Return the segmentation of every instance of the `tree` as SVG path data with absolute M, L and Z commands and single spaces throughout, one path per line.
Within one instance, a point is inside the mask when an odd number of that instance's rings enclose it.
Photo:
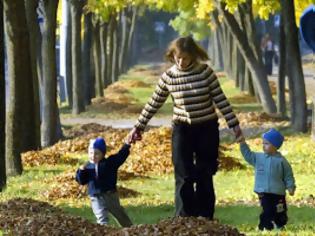
M 298 33 L 295 18 L 294 0 L 281 0 L 281 12 L 283 17 L 285 37 L 286 51 L 286 59 L 288 72 L 288 76 L 290 88 L 291 98 L 291 123 L 293 127 L 296 131 L 305 132 L 307 131 L 306 121 L 307 117 L 306 112 L 306 97 L 304 77 L 302 68 L 301 59 L 299 48 Z
M 92 37 L 92 13 L 88 13 L 84 15 L 84 36 L 82 48 L 82 73 L 84 85 L 84 99 L 85 105 L 87 105 L 91 104 L 91 87 L 92 83 L 91 72 L 91 67 L 90 63 L 91 59 Z
M 61 131 L 57 102 L 57 81 L 56 58 L 55 48 L 56 44 L 56 28 L 57 24 L 56 19 L 57 14 L 58 0 L 41 0 L 40 5 L 43 13 L 44 19 L 42 30 L 42 46 L 41 44 L 43 58 L 43 87 L 42 91 L 43 105 L 43 110 L 41 131 L 42 145 L 44 147 L 51 145 L 58 141 L 60 139 Z
M 8 71 L 9 85 L 9 104 L 7 109 L 6 118 L 6 169 L 7 175 L 14 175 L 21 174 L 23 169 L 21 159 L 21 152 L 37 148 L 36 147 L 35 138 L 34 136 L 35 124 L 34 114 L 37 112 L 34 109 L 34 92 L 30 50 L 29 36 L 25 11 L 24 1 L 14 0 L 3 0 L 5 27 Z
M 0 41 L 0 193 L 6 184 L 6 178 L 5 157 L 5 114 L 6 110 L 5 103 L 6 98 L 5 87 L 5 61 L 4 44 L 4 40 Z M 4 39 L 4 34 L 3 13 L 3 1 L 1 1 L 0 4 L 0 39 L 3 39 Z
M 71 33 L 72 39 L 72 77 L 73 85 L 72 83 L 73 93 L 73 99 L 72 114 L 79 114 L 85 110 L 84 101 L 83 84 L 81 70 L 82 63 L 81 60 L 81 23 L 82 11 L 84 4 L 84 0 L 70 0 L 71 21 L 72 25 L 72 35 Z
M 40 29 L 38 23 L 38 17 L 36 11 L 38 4 L 38 0 L 25 0 L 26 19 L 27 19 L 28 28 L 30 39 L 30 50 L 32 70 L 33 82 L 34 104 L 34 109 L 35 113 L 34 114 L 35 130 L 33 131 L 35 135 L 35 142 L 36 148 L 40 148 L 41 144 L 40 143 L 41 139 L 40 134 L 40 108 L 39 79 L 41 74 L 38 68 L 40 67 L 40 56 L 39 58 L 40 52 Z

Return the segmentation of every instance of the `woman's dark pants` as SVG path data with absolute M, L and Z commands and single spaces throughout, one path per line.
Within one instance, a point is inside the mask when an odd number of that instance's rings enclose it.
M 215 194 L 213 184 L 213 176 L 216 172 L 218 167 L 218 162 L 219 132 L 217 119 L 213 121 L 208 121 L 204 123 L 196 125 L 178 124 L 173 124 L 172 145 L 172 159 L 174 167 L 176 185 L 175 198 L 176 216 L 201 216 L 213 219 L 215 203 Z

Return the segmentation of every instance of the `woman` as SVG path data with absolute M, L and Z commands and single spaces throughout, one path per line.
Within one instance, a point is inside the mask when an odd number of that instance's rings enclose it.
M 151 98 L 142 111 L 136 124 L 130 135 L 133 141 L 140 140 L 141 135 L 149 121 L 157 111 L 164 103 L 170 94 L 174 105 L 173 110 L 172 159 L 174 167 L 176 186 L 175 200 L 176 216 L 202 216 L 212 220 L 213 218 L 215 203 L 215 194 L 213 184 L 213 176 L 216 172 L 218 167 L 218 156 L 219 138 L 218 119 L 215 108 L 218 108 L 225 118 L 229 127 L 233 129 L 237 138 L 241 133 L 238 120 L 234 114 L 229 103 L 220 87 L 218 80 L 213 70 L 206 64 L 201 62 L 209 59 L 206 52 L 197 45 L 191 37 L 182 37 L 171 42 L 165 55 L 166 59 L 175 64 L 163 73 Z

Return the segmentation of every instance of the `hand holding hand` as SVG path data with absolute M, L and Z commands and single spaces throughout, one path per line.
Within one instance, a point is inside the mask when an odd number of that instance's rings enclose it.
M 136 128 L 133 128 L 130 132 L 128 136 L 127 140 L 130 140 L 130 143 L 136 143 L 134 142 L 138 141 L 142 140 L 142 135 L 140 130 Z
M 239 125 L 235 126 L 234 125 L 233 129 L 235 136 L 236 141 L 240 136 L 243 136 L 242 131 Z
M 288 190 L 290 195 L 293 196 L 295 193 L 295 189 L 290 189 Z

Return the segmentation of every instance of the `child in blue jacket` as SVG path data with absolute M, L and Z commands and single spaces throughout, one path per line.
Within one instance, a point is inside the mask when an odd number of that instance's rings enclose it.
M 88 193 L 90 197 L 92 209 L 97 219 L 97 223 L 103 225 L 108 224 L 108 211 L 115 217 L 121 226 L 128 227 L 132 225 L 131 221 L 124 209 L 120 204 L 116 186 L 117 180 L 117 173 L 118 169 L 124 162 L 128 156 L 131 142 L 127 140 L 117 154 L 105 158 L 106 148 L 106 144 L 104 138 L 96 138 L 95 140 L 91 140 L 88 153 L 89 157 L 89 161 L 84 165 L 80 166 L 76 173 L 76 181 L 82 185 L 88 184 Z
M 271 230 L 274 228 L 282 229 L 286 224 L 288 219 L 287 214 L 287 208 L 285 196 L 287 189 L 290 195 L 294 195 L 296 187 L 292 169 L 288 161 L 277 151 L 282 145 L 284 138 L 281 133 L 274 129 L 270 129 L 269 131 L 263 134 L 263 153 L 259 152 L 252 152 L 246 142 L 244 137 L 239 138 L 241 153 L 246 161 L 255 168 L 255 185 L 254 190 L 259 196 L 262 212 L 260 215 L 260 220 L 258 228 L 261 230 Z

